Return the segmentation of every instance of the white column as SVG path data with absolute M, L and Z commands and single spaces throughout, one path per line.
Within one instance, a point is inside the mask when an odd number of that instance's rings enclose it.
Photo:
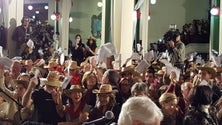
M 55 25 L 55 21 L 51 19 L 51 15 L 55 12 L 55 0 L 48 0 L 48 24 L 49 24 L 53 26 Z
M 219 22 L 219 54 L 222 54 L 222 19 L 220 18 L 220 22 Z M 222 9 L 220 9 L 220 17 L 222 17 Z M 222 6 L 222 1 L 220 0 L 220 6 Z M 221 8 L 221 7 L 220 7 Z
M 105 4 L 106 6 L 106 0 L 102 0 L 103 5 L 102 10 L 102 24 L 101 37 L 101 45 L 105 43 L 105 17 L 106 9 Z
M 121 61 L 124 62 L 126 58 L 128 58 L 130 57 L 132 53 L 133 39 L 133 16 L 134 4 L 134 0 L 114 0 L 114 27 L 113 42 L 115 46 L 117 49 L 117 54 L 121 54 Z
M 141 8 L 141 22 L 140 26 L 141 24 L 141 30 L 139 31 L 143 31 L 140 33 L 141 35 L 140 39 L 141 37 L 142 39 L 143 52 L 147 52 L 148 46 L 149 46 L 148 35 L 148 23 L 149 7 L 149 0 L 145 0 Z
M 4 2 L 5 7 L 4 5 L 5 16 L 4 14 L 5 22 L 5 26 L 8 30 L 7 37 L 7 41 L 8 51 L 9 57 L 14 57 L 16 54 L 15 50 L 16 46 L 15 45 L 15 41 L 12 41 L 12 34 L 16 26 L 22 25 L 21 24 L 21 20 L 23 16 L 24 4 L 24 0 L 3 0 Z
M 61 15 L 61 19 L 59 21 L 59 30 L 60 36 L 59 41 L 60 41 L 59 45 L 62 49 L 63 50 L 65 55 L 68 55 L 68 49 L 69 33 L 69 18 L 71 7 L 71 0 L 63 0 L 59 1 L 62 3 L 60 5 L 61 7 L 59 11 Z

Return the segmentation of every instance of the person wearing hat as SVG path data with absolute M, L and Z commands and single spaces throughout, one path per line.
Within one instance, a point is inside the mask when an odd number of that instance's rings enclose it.
M 213 92 L 213 103 L 215 103 L 221 96 L 220 88 L 215 84 L 217 83 L 214 83 L 213 79 L 214 79 L 216 75 L 216 71 L 211 67 L 207 64 L 204 65 L 200 67 L 197 67 L 197 68 L 199 71 L 199 83 L 196 85 L 194 86 L 202 85 L 202 83 L 207 83 L 207 85 L 208 85 L 212 88 Z
M 21 106 L 22 100 L 22 98 L 27 89 L 28 85 L 28 81 L 22 80 L 13 80 L 14 85 L 15 83 L 15 88 L 14 90 L 10 90 L 6 87 L 3 78 L 4 80 L 4 66 L 2 65 L 0 65 L 0 87 L 4 93 L 1 93 L 2 97 L 9 103 L 9 112 L 7 116 L 5 117 L 12 120 L 13 119 L 16 119 L 14 118 L 16 113 L 16 112 L 20 112 L 20 111 L 22 107 L 17 104 L 20 104 Z M 24 119 L 19 119 L 17 120 L 16 118 L 17 121 L 16 122 L 18 123 L 22 121 Z M 13 101 L 12 99 L 16 100 L 18 102 Z M 6 95 L 8 95 L 12 98 L 10 98 Z M 5 93 L 7 94 L 4 94 Z
M 79 85 L 72 85 L 70 89 L 64 90 L 64 94 L 68 97 L 69 97 L 69 104 L 65 106 L 64 107 L 63 112 L 66 118 L 66 122 L 60 123 L 58 124 L 66 124 L 71 123 L 73 125 L 81 125 L 81 123 L 87 121 L 89 117 L 88 117 L 91 106 L 87 105 L 83 100 L 83 96 L 86 91 L 87 90 L 83 87 Z
M 63 107 L 62 103 L 62 99 L 61 95 L 62 95 L 61 83 L 59 80 L 60 75 L 59 74 L 57 71 L 50 71 L 46 79 L 42 79 L 42 81 L 45 85 L 44 87 L 37 90 L 35 90 L 35 87 L 39 84 L 37 78 L 35 78 L 33 77 L 30 81 L 28 88 L 25 94 L 24 94 L 22 102 L 24 107 L 30 109 L 31 106 L 34 105 L 34 109 L 35 115 L 32 117 L 35 117 L 35 122 L 39 123 L 41 122 L 47 124 L 57 125 L 58 123 L 62 121 L 63 113 L 62 115 L 61 111 Z
M 91 35 L 86 44 L 87 46 L 86 58 L 91 56 L 95 56 L 97 54 L 98 48 L 96 42 L 96 38 L 92 36 Z
M 109 119 L 111 120 L 106 119 L 106 120 L 95 123 L 95 125 L 103 125 L 109 122 L 117 122 L 118 117 L 121 109 L 120 108 L 118 104 L 116 103 L 115 96 L 115 92 L 118 92 L 114 90 L 113 90 L 111 85 L 109 84 L 102 84 L 99 89 L 96 89 L 92 92 L 97 95 L 97 103 L 95 107 L 90 110 L 89 117 L 89 121 L 95 120 L 103 117 L 107 111 L 112 111 L 115 117 L 114 119 Z
M 49 70 L 47 71 L 57 71 L 57 67 L 60 65 L 58 63 L 54 61 L 50 61 L 47 66 L 43 67 L 46 68 Z

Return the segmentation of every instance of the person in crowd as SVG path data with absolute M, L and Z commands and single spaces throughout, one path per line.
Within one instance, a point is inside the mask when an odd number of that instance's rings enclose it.
M 216 114 L 218 121 L 219 125 L 222 125 L 222 97 L 220 97 L 220 98 L 217 102 L 215 106 L 217 111 L 217 114 Z
M 75 44 L 72 46 L 71 51 L 72 56 L 72 60 L 77 61 L 78 66 L 80 66 L 80 65 L 85 59 L 85 50 L 86 52 L 85 48 L 85 44 L 82 43 L 82 39 L 80 34 L 77 34 L 75 37 Z
M 34 112 L 33 119 L 34 123 L 39 123 L 57 125 L 58 123 L 63 121 L 62 117 L 63 118 L 62 110 L 63 108 L 62 99 L 61 97 L 62 91 L 60 87 L 61 86 L 61 82 L 59 80 L 59 73 L 56 71 L 51 71 L 50 73 L 49 71 L 47 78 L 41 81 L 46 85 L 42 88 L 37 90 L 35 90 L 35 88 L 38 84 L 38 82 L 37 78 L 32 78 L 30 81 L 28 88 L 23 97 L 22 103 L 24 107 L 30 109 L 33 104 L 34 106 Z M 31 121 L 30 125 L 32 123 Z
M 214 79 L 216 75 L 216 71 L 211 67 L 207 64 L 204 65 L 200 67 L 197 67 L 199 71 L 199 84 L 196 85 L 201 85 L 203 83 L 207 83 L 207 85 L 208 85 L 212 88 L 213 92 L 213 102 L 211 103 L 215 104 L 216 102 L 221 96 L 220 88 L 215 84 L 217 83 L 214 83 L 213 79 Z
M 7 117 L 9 113 L 9 106 L 10 106 L 8 102 L 4 99 L 2 95 L 0 93 L 0 119 L 1 125 L 8 125 L 9 123 L 13 123 L 13 120 L 9 120 Z
M 116 96 L 116 100 L 119 105 L 122 106 L 122 105 L 131 95 L 131 86 L 133 85 L 133 81 L 129 79 L 126 78 L 122 78 L 120 81 L 119 85 L 119 89 L 118 89 L 119 91 Z
M 183 82 L 185 83 L 181 84 L 181 89 L 182 97 L 179 97 L 178 105 L 179 105 L 183 113 L 185 114 L 185 112 L 187 112 L 190 106 L 190 103 L 189 99 L 194 86 L 191 82 Z
M 105 116 L 106 112 L 109 111 L 113 112 L 114 116 L 114 118 L 110 119 L 106 119 L 106 120 L 95 123 L 95 125 L 100 125 L 115 122 L 117 122 L 119 115 L 120 111 L 120 107 L 119 106 L 116 102 L 115 97 L 115 93 L 116 91 L 111 88 L 113 87 L 109 84 L 102 84 L 99 89 L 100 90 L 96 89 L 92 92 L 95 93 L 97 96 L 97 102 L 95 107 L 90 110 L 89 117 L 89 121 L 95 120 L 100 118 L 104 116 Z
M 23 52 L 25 47 L 27 46 L 26 43 L 28 41 L 29 25 L 29 17 L 25 17 L 27 16 L 23 17 L 21 21 L 22 25 L 19 26 L 15 28 L 15 29 L 12 36 L 12 41 L 13 39 L 16 43 L 16 53 L 19 57 Z
M 194 82 L 194 78 L 197 77 L 198 73 L 198 70 L 195 68 L 190 71 L 190 75 L 189 79 L 190 77 L 190 82 L 193 83 Z
M 181 92 L 181 88 L 178 82 L 177 78 L 178 76 L 177 77 L 176 72 L 172 71 L 169 76 L 170 82 L 171 80 L 170 84 L 165 92 L 166 93 L 172 93 L 176 94 L 177 97 L 181 97 L 182 96 Z
M 163 115 L 161 111 L 155 103 L 147 97 L 143 96 L 138 96 L 140 97 L 132 97 L 127 100 L 123 105 L 121 109 L 121 110 L 118 121 L 118 125 L 160 125 L 161 120 L 163 119 Z
M 98 89 L 98 83 L 97 78 L 94 72 L 90 71 L 91 72 L 85 72 L 82 78 L 82 84 L 87 90 L 83 98 L 83 99 L 87 104 L 92 106 L 94 107 L 96 103 L 96 96 L 93 92 L 94 89 Z
M 148 89 L 147 84 L 146 84 L 143 82 L 138 82 L 134 84 L 131 88 L 131 95 L 134 96 L 148 96 Z
M 118 85 L 119 79 L 119 73 L 113 69 L 109 69 L 107 70 L 106 70 L 102 77 L 102 84 L 109 84 L 113 86 L 115 89 Z
M 179 68 L 183 71 L 184 66 L 185 54 L 185 46 L 183 42 L 181 41 L 180 36 L 180 32 L 177 30 L 173 31 L 170 32 L 172 32 L 172 36 L 171 36 L 169 41 L 168 43 L 170 48 L 169 49 L 169 53 L 171 58 L 170 61 L 173 65 Z
M 69 75 L 73 77 L 72 78 L 70 84 L 71 85 L 80 85 L 81 83 L 81 78 L 82 72 L 81 74 L 81 69 L 78 65 L 78 62 L 76 61 L 72 61 L 70 65 L 67 67 L 69 71 Z M 68 87 L 70 87 L 69 85 Z
M 89 113 L 91 106 L 87 105 L 83 100 L 84 93 L 86 92 L 86 89 L 83 87 L 79 85 L 72 85 L 70 89 L 64 90 L 64 94 L 68 97 L 69 97 L 69 104 L 63 107 L 64 114 L 66 118 L 66 122 L 62 122 L 58 124 L 60 125 L 81 125 L 81 124 L 89 119 Z
M 164 117 L 162 123 L 161 121 L 161 125 L 182 125 L 182 115 L 179 108 L 177 104 L 178 103 L 177 96 L 175 94 L 171 93 L 165 93 L 161 95 L 159 99 L 159 102 L 161 106 L 161 109 L 163 113 Z
M 154 75 L 155 73 L 154 69 L 151 67 L 150 67 L 146 70 L 145 75 L 145 83 L 146 83 L 148 87 L 152 84 L 154 84 L 155 75 Z
M 95 67 L 95 70 L 94 70 L 99 84 L 102 84 L 102 77 L 106 70 L 105 68 L 99 67 Z
M 92 36 L 91 35 L 86 44 L 88 48 L 85 49 L 87 49 L 86 54 L 86 58 L 91 56 L 95 56 L 97 54 L 98 48 L 96 42 L 96 38 Z
M 2 93 L 2 97 L 9 103 L 9 112 L 7 116 L 6 117 L 11 120 L 15 120 L 14 124 L 19 124 L 25 119 L 22 115 L 24 114 L 21 114 L 22 105 L 21 104 L 22 102 L 22 98 L 27 89 L 28 85 L 28 81 L 22 80 L 15 80 L 13 81 L 15 85 L 15 89 L 14 90 L 10 90 L 6 87 L 3 78 L 4 80 L 4 66 L 2 65 L 0 65 L 0 87 L 4 93 Z M 18 118 L 17 118 L 17 114 L 21 115 L 19 120 Z M 24 113 L 26 113 L 25 111 Z
M 183 125 L 219 125 L 218 122 L 216 115 L 216 108 L 211 105 L 213 101 L 212 99 L 213 95 L 213 90 L 207 85 L 201 85 L 195 87 L 193 92 L 190 98 L 190 102 L 192 107 L 190 109 L 186 114 L 183 121 Z

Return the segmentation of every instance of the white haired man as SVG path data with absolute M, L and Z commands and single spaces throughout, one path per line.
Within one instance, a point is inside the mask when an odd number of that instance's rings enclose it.
M 161 111 L 158 107 L 152 100 L 147 97 L 143 96 L 139 96 L 135 97 L 132 97 L 127 100 L 123 105 L 119 117 L 118 121 L 118 125 L 160 125 L 161 120 L 163 119 L 163 115 Z

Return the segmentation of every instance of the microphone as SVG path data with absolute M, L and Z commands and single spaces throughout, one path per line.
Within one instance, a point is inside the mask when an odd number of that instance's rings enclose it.
M 112 111 L 108 111 L 104 114 L 106 115 L 101 118 L 88 122 L 85 122 L 81 125 L 92 125 L 96 123 L 104 121 L 113 119 L 114 117 L 114 113 Z

